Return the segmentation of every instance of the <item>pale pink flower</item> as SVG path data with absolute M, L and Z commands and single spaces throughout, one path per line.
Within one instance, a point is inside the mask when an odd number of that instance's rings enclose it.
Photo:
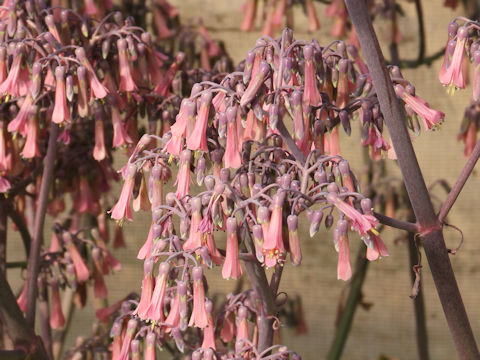
M 308 31 L 313 32 L 319 29 L 320 29 L 320 25 L 313 1 L 314 0 L 306 0 L 305 5 L 308 21 Z
M 224 163 L 226 168 L 232 168 L 236 169 L 240 167 L 242 163 L 242 159 L 239 150 L 239 135 L 237 131 L 237 109 L 233 107 L 229 107 L 226 112 L 227 112 L 227 135 L 226 148 L 224 156 Z
M 190 183 L 191 179 L 190 168 L 191 150 L 183 150 L 180 156 L 180 162 L 178 174 L 177 178 L 174 185 L 177 185 L 177 189 L 175 195 L 180 199 L 184 197 L 185 195 L 189 194 Z
M 205 301 L 205 307 L 207 315 L 207 326 L 203 329 L 204 333 L 203 340 L 201 347 L 205 349 L 212 348 L 210 349 L 216 350 L 215 339 L 215 329 L 212 311 L 213 313 L 213 304 L 211 300 L 207 299 Z
M 135 319 L 130 319 L 127 324 L 127 328 L 122 339 L 121 340 L 121 350 L 119 356 L 114 359 L 112 355 L 113 360 L 129 360 L 129 355 L 131 348 L 131 344 L 135 334 L 138 323 L 139 322 Z
M 26 140 L 21 154 L 23 158 L 27 159 L 31 159 L 35 157 L 40 157 L 41 154 L 38 145 L 38 120 L 36 114 L 36 107 L 32 108 L 28 117 L 28 125 L 26 133 Z
M 107 151 L 105 143 L 104 129 L 104 125 L 102 119 L 96 119 L 95 122 L 95 143 L 93 151 L 93 158 L 98 161 L 100 161 L 106 158 L 107 156 Z
M 303 103 L 308 105 L 315 106 L 319 106 L 322 102 L 322 100 L 317 86 L 316 71 L 316 63 L 313 57 L 313 47 L 309 45 L 303 47 L 303 52 L 305 60 L 305 71 L 304 69 L 305 77 L 305 82 L 303 96 Z
M 74 266 L 76 275 L 78 282 L 85 282 L 89 279 L 90 274 L 89 270 L 84 260 L 79 251 L 75 245 L 71 237 L 70 233 L 64 232 L 62 236 L 67 248 L 68 253 L 69 253 Z
M 118 147 L 133 143 L 132 139 L 131 139 L 126 130 L 120 115 L 119 108 L 114 104 L 111 108 L 111 116 L 113 128 L 113 139 L 112 143 L 113 147 Z
M 126 218 L 126 219 L 131 221 L 132 217 L 130 205 L 130 201 L 132 196 L 133 189 L 135 182 L 135 178 L 137 170 L 135 165 L 129 163 L 126 170 L 124 182 L 121 193 L 119 199 L 109 212 L 111 215 L 112 219 L 122 221 Z
M 337 278 L 346 281 L 350 279 L 352 275 L 352 272 L 350 260 L 350 254 L 348 234 L 348 222 L 345 220 L 339 220 L 335 229 L 334 232 L 335 249 L 339 254 L 338 258 L 337 273 Z
M 62 124 L 70 121 L 70 112 L 67 103 L 65 83 L 65 68 L 62 66 L 57 66 L 55 70 L 56 81 L 55 96 L 55 104 L 52 115 L 52 121 L 57 124 Z
M 166 262 L 162 262 L 159 267 L 157 276 L 155 282 L 155 287 L 151 297 L 151 301 L 149 306 L 144 315 L 147 318 L 153 321 L 162 321 L 165 319 L 163 309 L 166 291 L 166 287 L 168 278 L 168 274 L 170 269 L 170 264 Z
M 222 277 L 225 279 L 238 279 L 242 274 L 242 269 L 240 264 L 239 255 L 239 251 L 237 231 L 237 220 L 233 217 L 228 218 L 226 223 L 227 231 L 226 257 L 222 269 Z
M 208 321 L 207 314 L 205 306 L 205 293 L 203 281 L 203 271 L 202 267 L 198 266 L 192 269 L 193 286 L 193 308 L 191 317 L 189 322 L 189 326 L 195 326 L 203 329 L 208 325 Z
M 464 75 L 462 70 L 463 60 L 465 53 L 465 44 L 468 38 L 468 28 L 462 27 L 458 29 L 455 49 L 449 66 L 445 72 L 441 73 L 439 77 L 440 81 L 443 85 L 448 86 L 448 92 L 453 93 L 456 88 L 465 89 L 465 80 Z
M 127 52 L 127 44 L 126 40 L 122 38 L 117 40 L 117 44 L 119 64 L 120 80 L 119 88 L 121 91 L 125 91 L 129 92 L 137 90 L 137 87 L 133 79 L 131 74 L 130 65 Z
M 33 101 L 32 97 L 28 94 L 24 99 L 22 103 L 19 111 L 14 119 L 8 123 L 7 130 L 12 133 L 16 133 L 17 132 L 23 136 L 27 134 L 26 126 L 28 117 L 31 112 Z
M 240 28 L 241 31 L 252 31 L 254 26 L 255 16 L 257 3 L 256 5 L 256 0 L 246 0 L 242 7 L 242 12 L 243 10 L 244 15 Z
M 62 329 L 65 324 L 65 318 L 62 309 L 58 282 L 55 278 L 50 281 L 51 293 L 51 309 L 49 322 L 52 329 Z
M 191 134 L 187 139 L 186 144 L 188 149 L 193 150 L 200 150 L 204 152 L 208 152 L 207 141 L 207 134 L 206 134 L 208 122 L 209 112 L 212 96 L 211 92 L 206 92 L 201 95 L 200 101 L 200 106 L 194 128 Z
M 370 237 L 369 246 L 367 246 L 367 252 L 366 256 L 369 261 L 373 261 L 378 259 L 380 257 L 385 257 L 389 256 L 389 255 L 388 251 L 380 237 L 376 234 L 371 231 L 370 230 L 369 235 Z
M 302 258 L 302 254 L 300 245 L 300 241 L 298 231 L 298 217 L 295 215 L 289 215 L 287 218 L 287 222 L 289 233 L 288 237 L 289 241 L 290 258 L 293 265 L 296 266 L 300 265 Z
M 20 83 L 20 75 L 24 53 L 24 46 L 20 41 L 16 46 L 11 67 L 10 67 L 7 78 L 0 84 L 0 94 L 4 94 L 7 93 L 13 96 L 20 96 L 20 91 L 19 87 Z
M 91 64 L 86 56 L 84 48 L 80 47 L 75 50 L 75 54 L 77 58 L 85 68 L 88 74 L 91 89 L 95 97 L 100 99 L 105 97 L 108 93 L 108 90 L 102 84 L 99 80 Z
M 286 196 L 285 192 L 279 192 L 273 196 L 273 208 L 267 234 L 264 230 L 264 241 L 262 247 L 265 259 L 265 265 L 268 267 L 272 267 L 279 262 L 283 262 L 285 253 L 285 249 L 283 241 L 283 234 L 282 230 L 283 226 L 283 204 Z
M 141 293 L 140 300 L 136 309 L 133 314 L 138 315 L 141 319 L 146 320 L 147 318 L 147 311 L 151 301 L 155 285 L 155 280 L 153 275 L 154 259 L 147 259 L 144 264 L 144 277 L 142 281 L 142 289 Z

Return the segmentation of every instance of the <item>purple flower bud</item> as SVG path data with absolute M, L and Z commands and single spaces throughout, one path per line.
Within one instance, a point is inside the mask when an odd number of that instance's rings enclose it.
M 243 79 L 243 83 L 246 84 L 250 81 L 251 77 L 252 70 L 255 57 L 255 53 L 253 51 L 249 51 L 246 56 L 244 70 Z
M 194 84 L 192 88 L 190 97 L 192 98 L 193 97 L 200 93 L 203 89 L 203 88 L 200 84 L 196 83 L 197 84 Z
M 203 360 L 213 360 L 214 358 L 214 353 L 213 349 L 209 348 L 204 350 L 203 351 Z
M 189 231 L 190 226 L 190 222 L 189 218 L 185 217 L 184 217 L 180 219 L 180 236 L 183 238 L 187 237 L 187 235 Z
M 210 191 L 213 190 L 213 189 L 215 185 L 215 178 L 211 175 L 207 175 L 204 180 L 205 187 Z
M 201 350 L 198 349 L 194 351 L 191 356 L 191 360 L 202 360 L 202 354 Z
M 176 346 L 179 351 L 183 353 L 185 344 L 180 331 L 178 328 L 172 328 L 171 333 L 172 336 L 175 342 Z
M 202 155 L 197 161 L 197 165 L 195 170 L 197 183 L 200 187 L 203 183 L 204 177 L 205 176 L 206 162 L 205 158 Z
M 231 106 L 227 108 L 225 113 L 226 113 L 228 123 L 229 122 L 234 122 L 236 119 L 237 113 L 237 109 L 235 106 Z
M 279 108 L 278 104 L 274 103 L 270 105 L 269 112 L 269 125 L 272 130 L 275 130 L 278 122 L 279 120 Z
M 373 209 L 372 202 L 369 198 L 365 198 L 361 200 L 360 205 L 362 210 L 364 214 L 372 214 Z
M 457 33 L 459 26 L 456 22 L 450 22 L 448 26 L 448 36 L 449 38 L 453 38 Z
M 310 61 L 312 59 L 313 53 L 313 47 L 311 45 L 307 45 L 303 47 L 303 52 L 305 61 Z
M 330 193 L 338 193 L 339 191 L 339 189 L 336 183 L 333 182 L 329 184 L 328 183 L 327 190 Z
M 73 100 L 74 92 L 74 80 L 72 75 L 68 75 L 66 78 L 66 84 L 65 82 L 66 88 L 66 98 L 69 100 L 67 101 L 71 101 Z
M 252 230 L 255 249 L 255 252 L 257 260 L 261 263 L 263 263 L 264 259 L 262 248 L 263 242 L 264 242 L 263 231 L 262 226 L 257 224 L 258 225 L 253 225 Z
M 351 135 L 351 128 L 349 115 L 347 111 L 343 110 L 342 109 L 339 113 L 339 118 L 343 128 L 344 128 L 345 133 L 349 136 Z
M 129 53 L 131 57 L 131 61 L 136 61 L 138 57 L 138 55 L 136 47 L 132 36 L 130 35 L 129 34 L 126 38 L 128 49 Z
M 101 49 L 102 53 L 102 58 L 105 59 L 108 57 L 110 51 L 111 43 L 110 38 L 106 38 L 102 43 Z
M 320 210 L 315 210 L 311 218 L 310 222 L 310 226 L 309 231 L 310 237 L 312 237 L 318 232 L 321 222 L 323 218 L 323 212 Z
M 227 115 L 223 112 L 222 112 L 218 114 L 218 125 L 217 129 L 219 138 L 221 139 L 225 139 L 227 134 Z
M 291 79 L 293 71 L 293 59 L 290 57 L 284 57 L 282 58 L 283 74 L 283 80 L 286 82 L 284 83 L 289 83 Z
M 229 182 L 230 178 L 230 169 L 228 168 L 222 168 L 220 172 L 220 180 L 225 183 Z
M 140 341 L 135 339 L 131 343 L 131 348 L 132 358 L 136 358 L 135 357 L 139 358 L 140 356 Z
M 165 198 L 166 204 L 168 206 L 174 206 L 174 205 L 176 202 L 176 197 L 175 193 L 171 192 L 167 193 L 167 194 Z
M 328 214 L 325 219 L 325 225 L 326 229 L 328 229 L 333 225 L 334 219 L 333 215 L 332 214 Z
M 257 214 L 257 220 L 260 225 L 267 223 L 270 221 L 270 212 L 268 208 L 264 206 L 260 206 L 258 209 Z

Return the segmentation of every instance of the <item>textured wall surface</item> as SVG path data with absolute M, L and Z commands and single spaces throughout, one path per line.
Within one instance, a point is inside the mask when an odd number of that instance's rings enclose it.
M 411 289 L 407 247 L 404 243 L 392 244 L 398 233 L 388 228 L 383 235 L 391 256 L 370 265 L 364 289 L 364 301 L 374 305 L 367 311 L 360 308 L 355 317 L 352 331 L 346 346 L 343 359 L 374 359 L 383 354 L 400 359 L 417 359 L 412 301 L 409 297 Z M 312 239 L 305 235 L 302 240 L 304 260 L 299 268 L 286 267 L 280 289 L 291 296 L 302 295 L 309 333 L 296 337 L 286 328 L 281 329 L 282 341 L 308 360 L 324 358 L 333 337 L 338 300 L 346 285 L 336 279 L 337 255 L 333 247 L 331 233 L 323 233 Z M 446 115 L 445 122 L 439 131 L 423 133 L 413 141 L 428 184 L 438 179 L 444 179 L 453 184 L 464 163 L 462 144 L 457 143 L 456 138 L 463 111 L 469 102 L 471 87 L 453 97 L 448 96 L 437 79 L 441 61 L 437 61 L 431 66 L 402 72 L 416 86 L 417 94 L 427 100 L 433 108 L 443 111 Z M 478 287 L 480 279 L 480 243 L 477 230 L 480 198 L 478 175 L 474 175 L 469 181 L 447 221 L 462 229 L 465 241 L 461 251 L 451 258 L 475 334 L 480 334 L 480 315 Z M 184 24 L 198 16 L 202 17 L 214 38 L 223 40 L 228 51 L 236 62 L 241 60 L 259 37 L 259 32 L 239 33 L 241 0 L 171 0 L 179 9 Z M 115 301 L 131 291 L 139 291 L 143 274 L 143 264 L 134 256 L 146 237 L 149 224 L 149 213 L 137 214 L 133 223 L 125 225 L 125 235 L 128 247 L 115 253 L 123 263 L 123 271 L 107 279 L 111 302 Z M 423 281 L 432 359 L 444 360 L 457 358 L 427 264 L 424 260 Z M 441 1 L 424 1 L 425 24 L 427 31 L 427 54 L 432 54 L 445 45 L 447 24 L 456 14 L 440 6 Z M 401 58 L 415 59 L 417 46 L 416 21 L 413 3 L 400 1 L 407 16 L 399 18 L 403 39 L 400 49 Z M 316 38 L 325 46 L 331 39 L 328 33 L 332 21 L 324 17 L 325 5 L 317 5 L 323 29 L 316 33 L 307 33 L 303 15 L 296 9 L 294 36 L 298 39 Z M 342 137 L 342 152 L 358 172 L 361 168 L 360 147 L 356 134 L 349 138 Z M 89 333 L 93 312 L 91 304 L 76 314 L 69 343 L 78 334 Z M 206 275 L 211 286 L 210 293 L 231 291 L 236 284 L 220 280 L 219 271 L 208 271 Z M 455 247 L 460 237 L 457 232 L 446 228 L 445 234 L 448 247 Z M 9 247 L 10 260 L 16 260 L 22 257 L 21 243 L 12 243 Z M 376 23 L 380 40 L 387 40 L 388 24 Z M 435 191 L 440 200 L 446 198 L 443 192 Z M 359 239 L 352 235 L 351 244 L 359 243 Z M 392 161 L 393 176 L 397 176 L 396 166 Z M 118 159 L 116 167 L 121 168 L 123 159 Z M 352 246 L 352 259 L 355 258 L 356 246 Z M 11 279 L 18 273 L 10 271 Z

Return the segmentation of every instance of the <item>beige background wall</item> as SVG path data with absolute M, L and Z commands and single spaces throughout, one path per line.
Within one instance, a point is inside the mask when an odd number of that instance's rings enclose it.
M 406 244 L 394 245 L 392 240 L 399 233 L 386 229 L 385 238 L 391 257 L 372 263 L 369 269 L 364 290 L 364 301 L 374 303 L 369 311 L 359 310 L 355 318 L 353 329 L 345 350 L 343 359 L 376 359 L 381 353 L 400 359 L 417 359 L 412 301 L 410 299 L 410 277 Z M 331 234 L 324 234 L 313 239 L 303 238 L 304 262 L 297 268 L 287 266 L 280 289 L 294 296 L 300 293 L 307 316 L 308 334 L 296 337 L 286 329 L 282 329 L 283 342 L 300 353 L 304 359 L 322 359 L 326 353 L 333 335 L 337 303 L 345 283 L 336 280 L 336 254 L 332 245 Z M 463 146 L 456 141 L 459 124 L 471 93 L 471 88 L 450 98 L 438 81 L 438 72 L 442 62 L 438 61 L 429 68 L 425 67 L 410 71 L 404 70 L 404 75 L 416 85 L 417 93 L 429 102 L 432 107 L 445 112 L 446 120 L 440 131 L 421 134 L 414 143 L 428 185 L 440 177 L 453 184 L 464 163 Z M 458 277 L 458 281 L 474 331 L 480 340 L 480 306 L 478 289 L 480 281 L 480 240 L 478 236 L 478 224 L 480 193 L 478 189 L 480 180 L 475 174 L 465 188 L 447 221 L 463 229 L 465 242 L 460 252 L 451 258 Z M 224 40 L 228 51 L 236 62 L 241 60 L 259 36 L 259 32 L 242 33 L 237 30 L 241 19 L 239 11 L 243 0 L 171 0 L 179 9 L 184 23 L 196 16 L 201 16 L 215 38 Z M 131 290 L 139 291 L 143 272 L 143 264 L 134 256 L 147 235 L 149 214 L 140 214 L 134 222 L 124 225 L 128 248 L 115 252 L 123 264 L 123 271 L 108 278 L 111 302 L 115 301 Z M 427 265 L 424 262 L 424 292 L 426 303 L 431 355 L 432 359 L 444 360 L 457 358 Z M 427 54 L 431 54 L 445 45 L 447 24 L 456 15 L 440 5 L 443 1 L 423 1 L 427 34 Z M 400 1 L 407 15 L 400 20 L 404 40 L 399 52 L 402 58 L 415 58 L 417 49 L 416 24 L 413 3 Z M 331 41 L 328 32 L 332 22 L 324 16 L 325 5 L 317 5 L 322 25 L 321 32 L 306 34 L 305 18 L 297 8 L 294 36 L 298 39 L 316 37 L 322 45 Z M 71 340 L 76 334 L 89 333 L 92 316 L 91 305 L 75 314 Z M 342 140 L 343 155 L 352 162 L 354 169 L 359 170 L 361 163 L 358 140 L 353 136 Z M 235 283 L 220 281 L 218 271 L 211 271 L 206 274 L 212 289 L 232 290 Z M 21 259 L 21 245 L 11 240 L 9 251 L 11 261 Z M 459 237 L 457 233 L 447 229 L 445 233 L 449 247 L 455 247 Z M 388 32 L 386 24 L 376 23 L 380 39 Z M 17 275 L 17 271 L 10 271 L 11 278 Z M 352 245 L 352 258 L 356 251 Z M 360 240 L 352 238 L 352 244 Z

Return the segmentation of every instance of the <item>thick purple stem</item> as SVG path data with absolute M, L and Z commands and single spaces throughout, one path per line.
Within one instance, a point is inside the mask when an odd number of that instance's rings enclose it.
M 442 223 L 450 210 L 454 204 L 465 184 L 472 172 L 480 156 L 480 139 L 476 144 L 473 150 L 460 174 L 456 182 L 451 190 L 448 195 L 440 210 L 438 217 L 439 222 Z
M 405 125 L 404 112 L 397 99 L 386 67 L 385 62 L 366 7 L 365 1 L 351 0 L 344 0 L 356 30 L 379 101 L 397 156 L 407 190 L 419 227 L 423 234 L 422 238 L 425 252 L 452 336 L 460 359 L 479 359 L 480 356 L 455 278 L 443 237 L 442 228 L 435 213 Z
M 34 230 L 28 264 L 27 275 L 27 301 L 26 316 L 27 324 L 34 329 L 37 292 L 37 279 L 39 271 L 40 261 L 40 252 L 43 239 L 43 231 L 49 192 L 53 177 L 53 173 L 55 162 L 57 137 L 58 133 L 58 125 L 52 122 L 50 126 L 48 146 L 45 160 L 45 164 L 41 183 L 38 206 L 35 216 Z

